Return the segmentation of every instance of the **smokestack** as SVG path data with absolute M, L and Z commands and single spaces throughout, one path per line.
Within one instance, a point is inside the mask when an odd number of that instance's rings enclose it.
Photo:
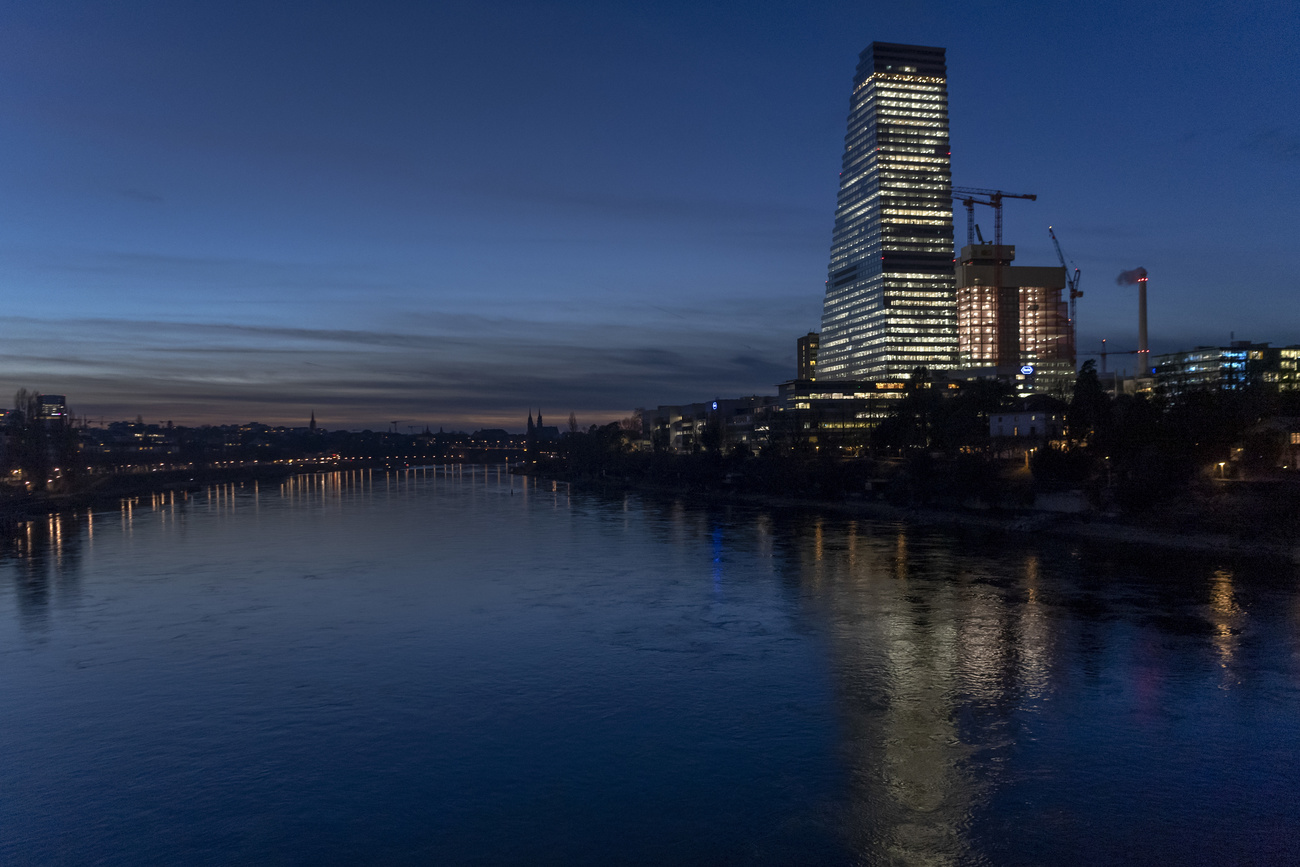
M 1148 274 L 1144 267 L 1139 267 L 1134 269 L 1121 272 L 1116 281 L 1117 285 L 1130 285 L 1137 284 L 1139 292 L 1139 311 L 1138 360 L 1141 367 L 1140 377 L 1149 375 L 1149 350 L 1147 326 L 1147 298 L 1146 294 Z
M 1138 279 L 1139 295 L 1138 355 L 1143 367 L 1143 376 L 1149 372 L 1149 356 L 1147 310 L 1147 276 Z

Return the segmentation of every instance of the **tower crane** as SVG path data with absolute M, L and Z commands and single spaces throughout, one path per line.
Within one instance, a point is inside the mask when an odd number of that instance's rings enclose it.
M 1054 233 L 1053 227 L 1049 226 L 1049 233 L 1062 266 L 1067 269 L 1067 286 L 1069 290 L 1070 320 L 1073 326 L 1076 320 L 1077 308 L 1077 299 L 1083 296 L 1083 292 L 1078 289 L 1081 276 L 1080 268 L 1074 267 L 1073 274 L 1069 274 L 1069 267 L 1058 240 Z
M 998 315 L 996 333 L 996 357 L 999 365 L 1012 364 L 1018 367 L 1020 363 L 1020 331 L 1018 298 L 1019 290 L 1014 287 L 1005 287 L 1002 282 L 1004 259 L 1002 249 L 1002 207 L 1004 198 L 1015 198 L 1036 201 L 1036 194 L 1018 194 L 992 189 L 951 187 L 951 195 L 962 202 L 967 212 L 967 227 L 968 245 L 974 245 L 974 204 L 980 204 L 991 207 L 995 211 L 994 252 L 994 292 L 998 309 L 1007 311 Z
M 1014 198 L 1036 201 L 1037 196 L 1033 194 L 1016 194 L 998 190 L 977 188 L 951 187 L 951 196 L 961 201 L 967 212 L 967 236 L 968 244 L 974 244 L 974 205 L 979 204 L 993 207 L 995 214 L 994 244 L 1000 246 L 1002 242 L 1002 206 L 1004 198 Z

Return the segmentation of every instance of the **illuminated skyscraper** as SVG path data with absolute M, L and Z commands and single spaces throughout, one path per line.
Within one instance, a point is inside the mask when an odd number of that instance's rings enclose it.
M 822 321 L 818 362 L 818 379 L 877 379 L 909 375 L 919 365 L 934 370 L 955 367 L 957 346 L 950 161 L 947 103 L 945 49 L 873 42 L 860 56 L 851 100 Z

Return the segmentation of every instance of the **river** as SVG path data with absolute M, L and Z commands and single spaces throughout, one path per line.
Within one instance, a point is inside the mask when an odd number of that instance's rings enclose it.
M 805 512 L 572 493 L 562 485 L 458 466 L 313 475 L 141 498 L 115 509 L 32 521 L 0 546 L 0 864 L 947 864 L 1300 863 L 1300 584 L 1294 565 L 895 525 Z

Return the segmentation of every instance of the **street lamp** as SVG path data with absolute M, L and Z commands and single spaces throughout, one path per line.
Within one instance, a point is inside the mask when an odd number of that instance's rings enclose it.
M 1220 470 L 1220 478 L 1225 479 L 1224 470 L 1226 463 L 1227 462 L 1219 462 L 1218 466 Z

